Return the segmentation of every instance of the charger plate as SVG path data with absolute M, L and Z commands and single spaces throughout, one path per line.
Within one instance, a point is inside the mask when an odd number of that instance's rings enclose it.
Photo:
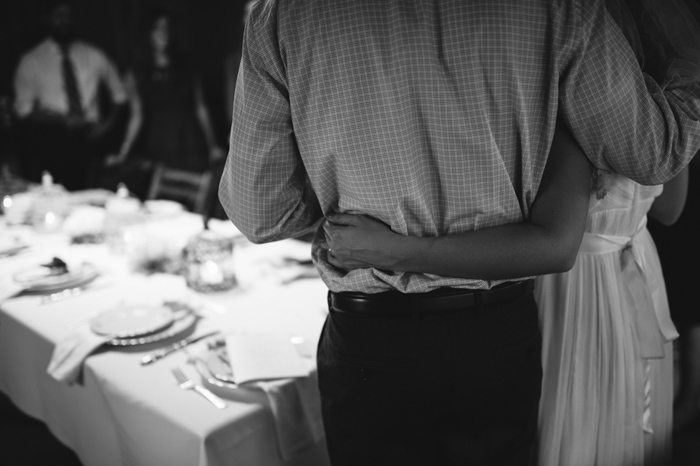
M 185 333 L 192 329 L 196 324 L 199 318 L 194 313 L 188 312 L 181 317 L 176 319 L 168 326 L 158 331 L 137 337 L 129 338 L 114 338 L 105 344 L 112 346 L 135 346 L 148 344 L 175 337 Z
M 0 258 L 3 257 L 11 256 L 28 247 L 28 245 L 16 239 L 12 238 L 13 239 L 0 238 Z
M 90 263 L 84 263 L 77 266 L 71 267 L 67 273 L 57 274 L 52 274 L 50 268 L 45 266 L 39 265 L 20 271 L 13 276 L 14 281 L 24 288 L 28 292 L 51 292 L 84 285 L 94 280 L 99 274 L 95 266 Z
M 108 336 L 111 335 L 117 338 L 122 339 L 131 338 L 153 333 L 163 329 L 172 324 L 174 319 L 173 312 L 171 308 L 161 305 L 157 306 L 149 305 L 132 304 L 127 306 L 122 306 L 100 313 L 90 321 L 91 328 L 96 334 Z

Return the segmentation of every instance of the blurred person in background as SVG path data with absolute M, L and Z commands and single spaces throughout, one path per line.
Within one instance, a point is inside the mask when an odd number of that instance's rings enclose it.
M 14 125 L 11 105 L 11 98 L 6 95 L 0 95 L 0 166 L 3 170 L 6 168 L 16 173 L 17 169 L 16 165 L 17 161 L 16 147 L 14 143 L 13 130 Z
M 77 39 L 74 2 L 67 0 L 57 0 L 49 3 L 46 14 L 48 37 L 22 57 L 16 71 L 14 83 L 14 110 L 16 115 L 20 155 L 18 162 L 20 175 L 32 181 L 39 181 L 44 170 L 51 172 L 55 180 L 70 190 L 84 189 L 91 186 L 106 149 L 104 145 L 112 129 L 126 111 L 127 96 L 117 69 L 105 53 L 93 45 Z M 99 104 L 101 88 L 106 89 L 112 102 L 108 113 L 104 114 Z
M 159 9 L 150 13 L 147 19 L 142 49 L 138 53 L 133 72 L 128 73 L 126 80 L 131 111 L 131 117 L 119 152 L 106 158 L 106 166 L 117 168 L 119 181 L 124 181 L 140 198 L 144 195 L 150 178 L 134 168 L 134 164 L 141 166 L 160 162 L 170 167 L 197 172 L 205 171 L 224 161 L 225 152 L 218 142 L 205 101 L 200 78 L 186 58 L 171 13 Z

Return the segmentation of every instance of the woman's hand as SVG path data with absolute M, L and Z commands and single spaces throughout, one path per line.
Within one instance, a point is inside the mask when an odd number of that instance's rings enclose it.
M 211 166 L 215 164 L 226 157 L 227 155 L 226 151 L 218 145 L 215 145 L 210 148 L 209 155 L 209 160 Z
M 117 154 L 111 154 L 107 156 L 104 160 L 104 167 L 111 167 L 123 164 L 125 161 L 128 155 L 127 153 L 119 153 Z
M 328 261 L 334 266 L 346 270 L 375 267 L 391 269 L 392 259 L 392 249 L 402 237 L 392 231 L 383 223 L 371 217 L 363 215 L 339 214 L 332 214 L 327 216 L 324 225 L 325 238 L 329 248 Z

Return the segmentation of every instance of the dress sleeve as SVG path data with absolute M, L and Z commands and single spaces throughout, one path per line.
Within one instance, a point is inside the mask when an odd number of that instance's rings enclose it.
M 314 224 L 322 216 L 317 199 L 311 188 L 295 139 L 287 90 L 286 73 L 277 38 L 274 10 L 261 13 L 262 8 L 254 8 L 247 22 L 242 47 L 242 55 L 235 93 L 229 153 L 219 188 L 219 198 L 228 216 L 248 239 L 256 243 L 269 242 L 294 236 Z
M 37 97 L 36 92 L 36 87 L 34 77 L 34 71 L 31 60 L 25 56 L 20 62 L 16 71 L 14 81 L 14 106 L 16 114 L 21 118 L 28 116 L 32 110 Z
M 562 74 L 560 85 L 560 102 L 563 115 L 578 142 L 596 167 L 614 171 L 645 185 L 661 184 L 671 179 L 688 164 L 700 147 L 700 85 L 696 82 L 687 82 L 665 89 L 649 75 L 643 73 L 632 48 L 620 29 L 605 9 L 605 1 L 585 1 L 580 2 L 579 28 L 581 36 L 571 61 Z

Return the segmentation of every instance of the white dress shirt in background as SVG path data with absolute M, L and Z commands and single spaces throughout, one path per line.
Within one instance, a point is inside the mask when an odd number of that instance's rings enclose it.
M 20 61 L 15 78 L 15 110 L 20 118 L 27 116 L 36 108 L 64 115 L 68 114 L 68 100 L 64 87 L 62 72 L 62 54 L 58 44 L 53 39 L 47 39 L 25 54 Z M 100 50 L 93 46 L 84 42 L 76 41 L 69 45 L 69 55 L 75 70 L 84 114 L 87 121 L 98 122 L 100 118 L 98 102 L 98 90 L 101 82 L 105 85 L 114 103 L 125 103 L 127 96 L 122 81 L 116 68 L 106 55 Z

